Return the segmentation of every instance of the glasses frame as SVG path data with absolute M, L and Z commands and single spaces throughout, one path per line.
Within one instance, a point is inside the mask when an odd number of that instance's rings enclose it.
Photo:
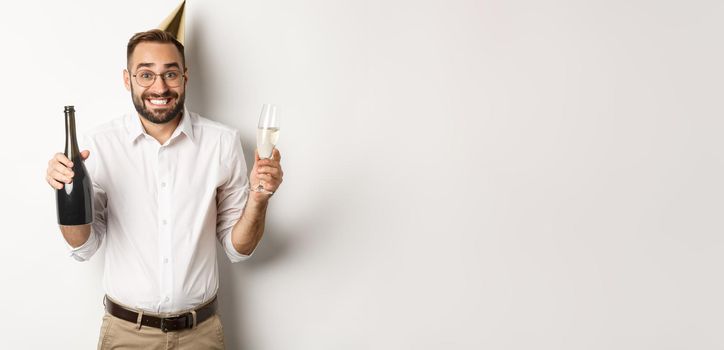
M 153 85 L 158 77 L 161 77 L 162 81 L 169 87 L 173 88 L 178 87 L 182 85 L 185 78 L 185 72 L 183 73 L 179 70 L 174 69 L 170 70 L 160 73 L 156 73 L 150 70 L 146 69 L 137 70 L 132 76 L 138 85 L 142 87 L 147 88 Z M 154 75 L 153 79 L 149 85 L 145 85 L 138 81 L 138 76 L 139 72 L 148 72 Z M 164 76 L 166 74 L 170 72 L 178 72 L 180 77 L 178 85 L 171 86 Z

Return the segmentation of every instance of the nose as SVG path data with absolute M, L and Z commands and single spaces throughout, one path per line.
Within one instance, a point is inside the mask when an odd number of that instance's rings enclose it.
M 155 93 L 162 94 L 169 90 L 169 88 L 165 81 L 162 77 L 157 75 L 152 85 L 147 88 L 150 91 Z

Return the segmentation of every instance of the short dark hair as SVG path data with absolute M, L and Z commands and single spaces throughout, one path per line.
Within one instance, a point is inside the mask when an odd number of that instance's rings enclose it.
M 186 68 L 185 61 L 184 46 L 171 34 L 159 29 L 154 29 L 137 33 L 130 38 L 127 47 L 127 65 L 129 62 L 132 54 L 138 44 L 142 42 L 171 43 L 175 45 L 181 55 L 183 68 Z

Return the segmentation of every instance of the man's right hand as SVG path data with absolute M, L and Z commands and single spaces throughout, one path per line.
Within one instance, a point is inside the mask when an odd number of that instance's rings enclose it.
M 58 190 L 63 188 L 64 184 L 71 183 L 74 175 L 72 169 L 73 163 L 62 153 L 56 153 L 49 161 L 46 176 L 46 180 L 51 187 Z M 84 149 L 81 153 L 82 160 L 86 160 L 89 156 L 89 151 Z

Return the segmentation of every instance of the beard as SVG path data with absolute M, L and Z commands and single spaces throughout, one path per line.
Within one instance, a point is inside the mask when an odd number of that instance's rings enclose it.
M 133 103 L 136 110 L 143 118 L 150 122 L 157 124 L 164 124 L 169 122 L 179 116 L 183 111 L 185 99 L 185 92 L 179 96 L 176 92 L 171 91 L 167 91 L 163 94 L 143 93 L 140 97 L 135 95 L 133 92 L 133 88 L 131 85 L 131 91 Z M 158 99 L 173 98 L 176 102 L 164 112 L 155 112 L 145 107 L 145 101 L 150 98 L 160 98 Z

